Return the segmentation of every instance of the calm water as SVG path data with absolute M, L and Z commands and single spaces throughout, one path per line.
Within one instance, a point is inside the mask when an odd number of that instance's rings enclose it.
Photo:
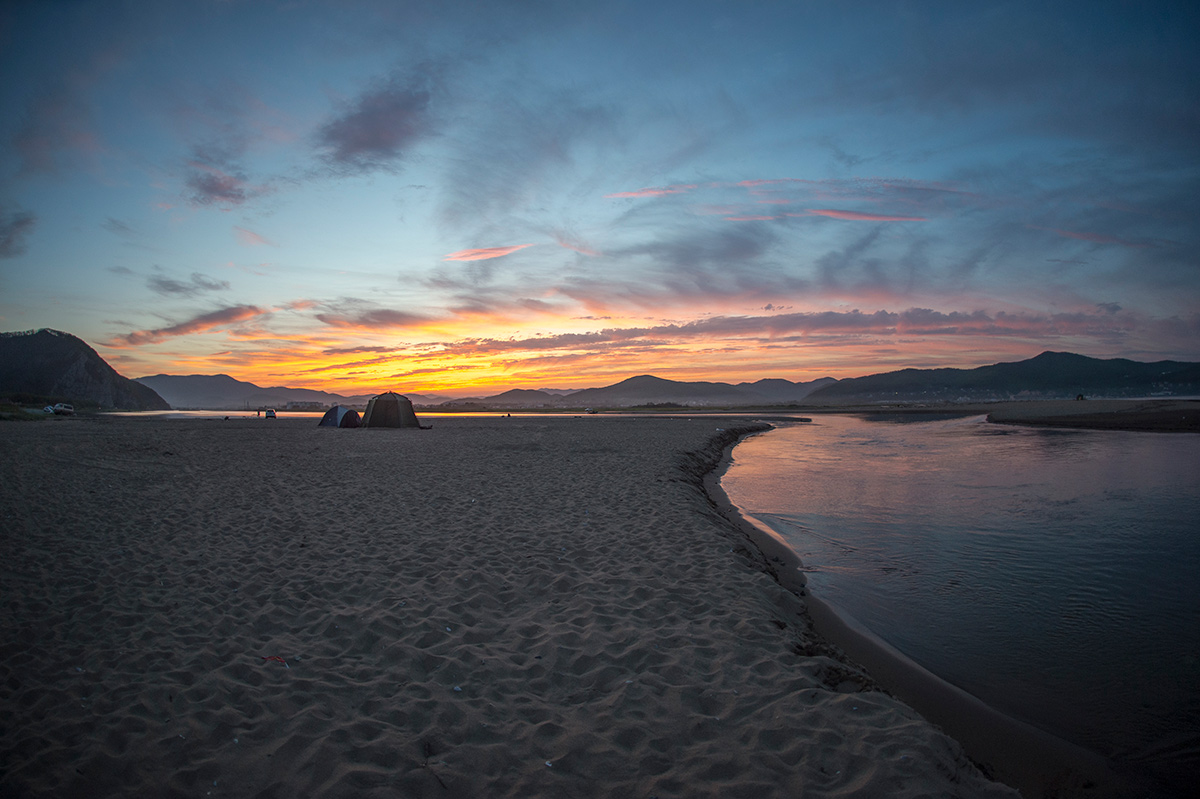
M 996 708 L 1173 783 L 1200 770 L 1200 435 L 1033 429 L 988 424 L 982 417 L 930 420 L 818 416 L 811 425 L 784 427 L 741 443 L 722 484 L 735 504 L 785 537 L 803 558 L 812 590 L 936 674 L 982 698 Z

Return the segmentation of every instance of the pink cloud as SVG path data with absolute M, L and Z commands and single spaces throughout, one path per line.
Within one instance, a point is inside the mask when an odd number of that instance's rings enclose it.
M 577 238 L 567 234 L 555 231 L 554 236 L 557 244 L 566 249 L 572 250 L 581 254 L 591 256 L 596 256 L 601 255 L 601 253 L 589 247 Z
M 784 178 L 782 179 L 754 179 L 741 181 L 735 184 L 742 187 L 751 188 L 766 185 L 797 183 L 801 183 L 810 184 L 816 181 L 792 178 Z
M 235 225 L 234 227 L 239 243 L 245 246 L 277 246 L 275 243 L 257 233 Z
M 838 219 L 852 221 L 928 221 L 924 217 L 884 215 L 832 209 L 806 209 L 806 215 L 818 215 Z M 792 216 L 801 216 L 798 214 L 788 214 Z
M 443 260 L 450 261 L 471 261 L 498 258 L 533 245 L 529 244 L 522 244 L 509 246 L 461 250 L 444 256 Z
M 693 190 L 697 188 L 697 184 L 682 184 L 666 187 L 649 187 L 629 192 L 621 192 L 604 195 L 605 198 L 630 198 L 653 197 L 682 193 Z
M 239 305 L 200 315 L 190 320 L 168 327 L 150 330 L 135 331 L 118 337 L 109 346 L 119 346 L 123 345 L 136 346 L 157 343 L 171 337 L 205 332 L 255 318 L 264 314 L 263 310 L 255 306 Z

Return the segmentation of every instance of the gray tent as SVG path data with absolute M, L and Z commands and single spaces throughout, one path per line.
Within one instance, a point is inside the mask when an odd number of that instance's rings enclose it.
M 416 428 L 420 427 L 410 400 L 393 392 L 388 392 L 372 398 L 369 402 L 363 417 L 362 426 L 367 427 L 409 427 Z
M 345 406 L 335 405 L 327 411 L 319 422 L 319 426 L 335 427 L 342 428 L 356 428 L 360 426 L 360 417 L 357 411 Z

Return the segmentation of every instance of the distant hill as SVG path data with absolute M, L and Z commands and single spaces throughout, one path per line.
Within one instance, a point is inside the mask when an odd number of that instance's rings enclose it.
M 310 389 L 282 387 L 261 387 L 252 383 L 237 380 L 227 375 L 159 375 L 136 378 L 138 383 L 151 387 L 177 409 L 234 410 L 246 408 L 271 407 L 285 408 L 289 402 L 315 402 L 327 407 L 336 404 L 351 405 L 365 405 L 373 395 L 361 395 L 347 396 Z M 444 398 L 410 394 L 404 394 L 416 404 L 428 404 L 440 402 Z
M 685 382 L 673 381 L 649 375 L 640 375 L 606 387 L 585 389 L 568 396 L 565 400 L 573 406 L 592 406 L 615 407 L 670 403 L 688 406 L 719 405 L 744 405 L 766 402 L 765 398 L 752 392 L 738 389 L 729 384 L 712 382 Z
M 41 329 L 36 331 L 0 333 L 0 395 L 18 403 L 33 404 L 69 403 L 81 408 L 136 410 L 169 410 L 171 405 L 152 389 L 120 375 L 90 346 L 74 335 L 51 329 Z
M 799 402 L 814 390 L 835 381 L 827 377 L 810 383 L 795 383 L 780 379 L 761 380 L 756 383 L 743 383 L 736 386 L 720 382 L 692 382 L 674 381 L 650 375 L 640 375 L 609 386 L 576 390 L 564 395 L 548 390 L 531 390 L 515 389 L 491 396 L 460 399 L 442 403 L 445 408 L 485 407 L 496 408 L 576 408 L 595 407 L 602 408 L 674 405 L 688 407 L 738 407 L 779 405 Z
M 793 382 L 783 379 L 764 379 L 751 383 L 738 383 L 735 388 L 747 390 L 765 398 L 771 402 L 781 404 L 796 403 L 807 398 L 812 393 L 826 386 L 839 382 L 834 378 L 826 377 L 808 382 Z
M 1200 363 L 1165 361 L 1146 363 L 1123 359 L 1097 359 L 1071 353 L 1044 352 L 1033 358 L 1018 362 L 1002 363 L 970 369 L 908 369 L 856 378 L 844 379 L 813 392 L 807 401 L 814 404 L 872 403 L 890 401 L 992 401 L 996 400 L 1072 398 L 1080 394 L 1090 397 L 1168 396 L 1200 393 Z

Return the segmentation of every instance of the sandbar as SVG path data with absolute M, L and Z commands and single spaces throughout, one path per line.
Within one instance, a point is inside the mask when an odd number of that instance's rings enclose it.
M 802 585 L 780 574 L 779 562 L 723 514 L 701 483 L 740 435 L 767 428 L 748 419 L 597 417 L 438 418 L 431 430 L 321 430 L 313 420 L 82 418 L 59 424 L 7 424 L 0 439 L 0 562 L 5 612 L 0 620 L 0 795 L 13 796 L 764 797 L 768 796 L 1013 797 L 1017 792 L 985 775 L 957 741 L 890 693 L 813 628 Z

